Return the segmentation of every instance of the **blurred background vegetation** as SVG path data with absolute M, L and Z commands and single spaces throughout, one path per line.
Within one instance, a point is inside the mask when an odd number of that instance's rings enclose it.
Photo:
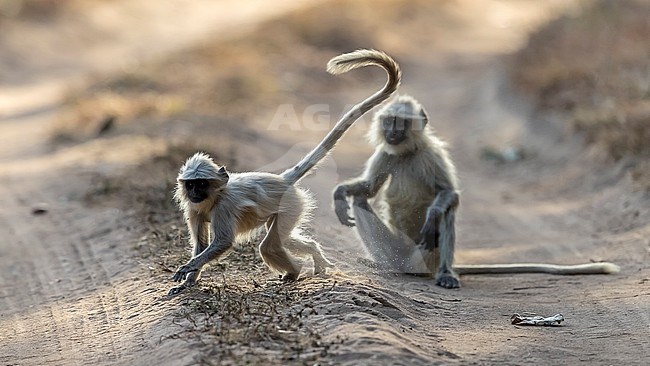
M 519 87 L 534 98 L 535 103 L 542 110 L 559 111 L 568 114 L 567 122 L 571 131 L 585 135 L 587 143 L 600 145 L 610 157 L 617 160 L 630 155 L 650 158 L 650 3 L 646 1 L 613 1 L 604 0 L 596 2 L 584 12 L 574 16 L 565 16 L 550 23 L 531 37 L 527 47 L 518 53 L 513 69 L 514 78 Z

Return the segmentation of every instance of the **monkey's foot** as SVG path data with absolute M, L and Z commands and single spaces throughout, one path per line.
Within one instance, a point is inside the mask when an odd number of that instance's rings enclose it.
M 458 278 L 452 274 L 448 273 L 443 273 L 445 274 L 439 274 L 436 278 L 435 283 L 436 285 L 441 287 L 450 289 L 453 288 L 459 288 L 460 286 L 460 282 Z

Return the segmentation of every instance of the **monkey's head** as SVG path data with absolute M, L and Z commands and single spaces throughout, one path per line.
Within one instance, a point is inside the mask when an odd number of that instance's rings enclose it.
M 421 137 L 428 122 L 428 117 L 424 109 L 416 100 L 406 94 L 398 97 L 392 102 L 384 107 L 375 114 L 370 135 L 371 142 L 376 146 L 383 146 L 386 152 L 393 154 L 400 154 L 415 150 L 422 139 Z
M 229 178 L 229 174 L 224 167 L 220 167 L 214 163 L 210 156 L 204 153 L 196 153 L 186 161 L 179 171 L 175 196 L 176 200 L 181 204 L 187 201 L 195 204 L 200 203 L 209 198 L 214 198 L 228 182 Z

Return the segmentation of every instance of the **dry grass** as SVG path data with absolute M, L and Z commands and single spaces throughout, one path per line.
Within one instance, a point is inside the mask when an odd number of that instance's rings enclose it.
M 564 17 L 548 25 L 531 37 L 528 46 L 517 55 L 515 80 L 522 89 L 534 96 L 540 108 L 565 112 L 569 114 L 572 131 L 585 135 L 587 143 L 598 145 L 615 161 L 628 156 L 642 161 L 650 156 L 650 43 L 647 38 L 650 33 L 650 1 L 623 1 L 599 1 L 576 17 Z
M 202 364 L 214 365 L 243 364 L 285 364 L 290 361 L 311 364 L 326 357 L 334 342 L 322 339 L 314 325 L 308 318 L 318 315 L 318 311 L 308 301 L 335 288 L 336 282 L 324 279 L 312 278 L 291 284 L 285 284 L 278 280 L 266 279 L 264 271 L 247 263 L 245 259 L 251 260 L 245 253 L 237 252 L 238 261 L 228 269 L 228 277 L 223 276 L 222 280 L 205 283 L 189 297 L 185 299 L 185 306 L 177 316 L 177 321 L 185 327 L 203 349 L 202 356 L 198 361 Z M 256 273 L 246 275 L 250 270 Z

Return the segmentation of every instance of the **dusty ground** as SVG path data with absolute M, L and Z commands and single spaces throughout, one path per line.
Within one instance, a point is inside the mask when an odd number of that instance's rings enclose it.
M 358 22 L 360 33 L 332 32 L 320 39 L 317 18 L 329 19 L 328 12 L 318 9 L 297 26 L 296 16 L 260 23 L 308 2 L 287 2 L 272 13 L 258 6 L 226 15 L 215 2 L 109 2 L 87 7 L 85 19 L 103 19 L 107 23 L 75 22 L 75 13 L 62 12 L 43 30 L 18 21 L 0 23 L 4 64 L 0 88 L 0 361 L 4 365 L 44 365 L 44 364 L 644 364 L 650 356 L 650 214 L 649 198 L 634 188 L 623 165 L 600 164 L 581 142 L 567 137 L 557 121 L 531 113 L 525 100 L 512 96 L 504 55 L 521 48 L 529 31 L 567 10 L 566 2 L 484 1 L 429 2 L 422 8 L 406 7 L 402 13 L 366 6 L 363 1 L 348 9 L 348 17 Z M 294 162 L 324 135 L 323 129 L 300 120 L 299 131 L 273 129 L 278 105 L 291 102 L 299 117 L 308 104 L 327 103 L 334 118 L 351 102 L 362 99 L 384 76 L 371 72 L 334 78 L 317 72 L 341 48 L 378 47 L 395 54 L 405 68 L 403 90 L 424 102 L 436 129 L 451 145 L 463 183 L 457 262 L 549 261 L 563 264 L 607 259 L 621 265 L 622 273 L 612 276 L 552 277 L 543 275 L 465 276 L 460 291 L 436 288 L 430 280 L 370 273 L 353 259 L 362 254 L 353 232 L 337 224 L 331 208 L 330 190 L 340 180 L 357 174 L 372 149 L 360 143 L 364 134 L 363 122 L 349 134 L 319 171 L 304 182 L 321 204 L 314 218 L 314 233 L 339 269 L 324 279 L 306 276 L 301 282 L 282 286 L 261 264 L 250 246 L 210 268 L 202 287 L 182 297 L 165 299 L 170 273 L 188 255 L 180 220 L 170 203 L 171 180 L 182 159 L 196 148 L 207 149 L 234 169 L 279 169 Z M 123 68 L 129 75 L 159 75 L 168 70 L 157 85 L 148 85 L 142 92 L 142 78 L 119 78 L 117 97 L 105 93 L 102 81 L 68 95 L 65 110 L 59 110 L 61 94 L 91 72 L 119 72 Z M 563 313 L 567 320 L 561 328 L 521 328 L 508 324 L 513 312 Z M 505 165 L 482 160 L 481 151 L 486 147 L 524 146 L 529 158 Z M 92 131 L 110 113 L 119 113 L 117 126 L 96 138 Z M 246 58 L 252 45 L 269 45 L 263 34 L 272 34 L 279 43 L 267 46 L 276 51 Z M 233 74 L 256 71 L 252 81 L 236 77 L 224 84 L 222 76 L 212 76 L 228 69 Z M 285 23 L 306 33 L 305 40 L 278 35 Z M 234 93 L 255 103 L 253 108 L 223 99 Z M 392 20 L 387 30 L 377 29 L 371 14 Z M 31 48 L 16 41 L 15 35 L 32 32 Z M 62 124 L 91 121 L 73 131 L 59 132 Z M 209 103 L 233 106 L 218 117 Z M 71 94 L 83 102 L 70 117 Z M 408 42 L 392 35 L 416 34 Z M 212 71 L 207 65 L 216 57 L 221 61 Z M 197 73 L 191 82 L 174 79 Z M 134 23 L 143 31 L 135 35 L 129 31 Z M 272 96 L 255 100 L 261 90 Z

